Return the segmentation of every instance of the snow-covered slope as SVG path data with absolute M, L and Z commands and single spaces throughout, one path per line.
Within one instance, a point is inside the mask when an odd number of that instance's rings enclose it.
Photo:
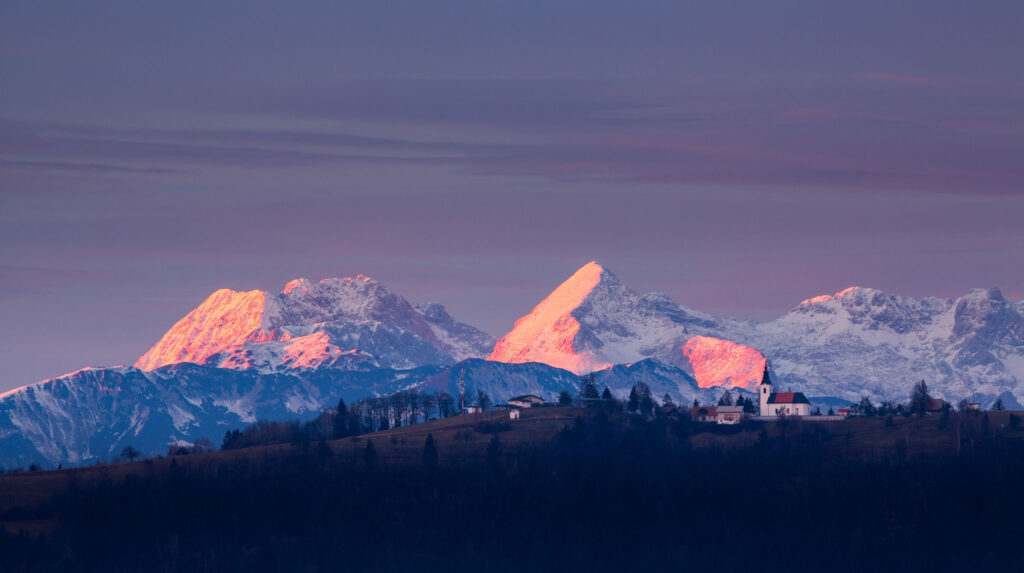
M 275 296 L 262 291 L 237 292 L 225 289 L 219 290 L 177 323 L 147 352 L 134 365 L 140 369 L 149 370 L 180 362 L 207 364 L 228 368 L 255 368 L 265 372 L 326 367 L 339 369 L 408 368 L 430 364 L 449 364 L 456 360 L 486 355 L 494 341 L 490 336 L 468 325 L 456 322 L 441 305 L 432 304 L 416 309 L 404 299 L 377 281 L 361 275 L 354 278 L 325 279 L 315 283 L 301 278 L 290 282 Z
M 855 401 L 864 395 L 887 400 L 905 400 L 914 382 L 925 379 L 937 396 L 956 401 L 967 397 L 988 404 L 1000 396 L 1024 403 L 1024 312 L 1020 303 L 1008 300 L 996 289 L 977 289 L 954 301 L 936 298 L 916 299 L 889 295 L 870 288 L 851 287 L 834 294 L 812 297 L 776 320 L 763 323 L 718 318 L 682 307 L 664 295 L 656 293 L 640 296 L 626 288 L 610 271 L 593 262 L 584 266 L 514 325 L 514 329 L 499 340 L 489 359 L 507 362 L 540 362 L 581 373 L 653 357 L 678 367 L 696 378 L 699 387 L 728 386 L 746 388 L 757 384 L 765 359 L 771 364 L 779 385 L 815 396 L 833 396 Z
M 954 301 L 934 298 L 917 299 L 888 295 L 872 288 L 852 287 L 834 294 L 807 299 L 786 315 L 744 333 L 735 333 L 740 341 L 757 347 L 769 357 L 782 384 L 802 388 L 814 394 L 837 396 L 853 400 L 864 394 L 878 399 L 905 400 L 914 381 L 925 380 L 936 395 L 955 401 L 966 398 L 989 403 L 1005 392 L 1024 399 L 1024 318 L 1012 302 L 1004 298 L 998 289 L 977 289 Z
M 366 277 L 290 282 L 281 293 L 217 291 L 179 322 L 133 367 L 87 369 L 0 395 L 0 466 L 23 465 L 34 462 L 81 463 L 115 454 L 126 444 L 153 453 L 164 451 L 170 441 L 208 437 L 217 442 L 224 432 L 262 417 L 282 419 L 311 415 L 341 396 L 352 399 L 414 387 L 454 390 L 455 380 L 464 365 L 470 390 L 485 389 L 497 402 L 525 392 L 551 398 L 563 389 L 577 389 L 581 373 L 594 372 L 598 383 L 623 398 L 636 381 L 645 381 L 659 398 L 667 393 L 679 403 L 712 402 L 724 387 L 749 388 L 758 381 L 767 359 L 777 386 L 820 398 L 906 400 L 913 383 L 924 378 L 935 395 L 954 401 L 973 398 L 987 407 L 998 397 L 1011 407 L 1024 401 L 1024 304 L 1006 299 L 998 289 L 977 289 L 958 299 L 911 299 L 857 286 L 809 299 L 775 320 L 762 323 L 718 318 L 682 307 L 664 294 L 637 295 L 599 264 L 590 262 L 557 288 L 494 345 L 488 361 L 481 360 L 493 342 L 487 334 L 456 321 L 438 304 L 415 307 L 382 285 Z
M 716 324 L 710 316 L 684 309 L 663 294 L 655 293 L 641 296 L 625 287 L 611 272 L 595 262 L 589 262 L 559 286 L 527 315 L 517 320 L 512 330 L 498 341 L 488 360 L 513 363 L 540 362 L 579 373 L 584 373 L 604 369 L 616 364 L 631 363 L 650 357 L 664 358 L 668 361 L 678 360 L 681 354 L 672 350 L 680 347 L 694 334 L 693 329 Z
M 441 368 L 432 366 L 409 370 L 380 369 L 368 372 L 340 372 L 333 370 L 306 370 L 285 374 L 215 368 L 183 362 L 147 372 L 133 367 L 89 368 L 5 393 L 0 398 L 0 465 L 11 467 L 32 464 L 80 464 L 117 455 L 128 444 L 148 454 L 164 453 L 172 442 L 208 438 L 217 446 L 226 430 L 243 427 L 259 419 L 281 420 L 312 417 L 342 397 L 352 400 L 375 394 L 387 394 L 413 386 L 436 374 Z

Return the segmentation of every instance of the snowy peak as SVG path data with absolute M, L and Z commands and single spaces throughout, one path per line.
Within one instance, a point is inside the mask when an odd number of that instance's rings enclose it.
M 288 325 L 305 326 L 326 322 L 349 321 L 376 321 L 405 328 L 426 339 L 436 343 L 432 331 L 422 318 L 408 302 L 382 284 L 366 276 L 359 275 L 354 278 L 330 278 L 314 283 L 305 279 L 292 280 L 277 297 L 285 311 L 281 321 Z
M 857 296 L 858 291 L 862 290 L 862 287 L 852 286 L 832 294 L 819 295 L 802 301 L 798 306 L 822 303 L 842 298 L 848 295 Z
M 899 334 L 903 334 L 929 327 L 943 313 L 949 310 L 952 301 L 936 298 L 916 299 L 890 295 L 876 289 L 856 286 L 847 288 L 832 295 L 822 295 L 803 301 L 791 313 L 777 320 L 785 321 L 793 317 L 798 321 L 820 321 L 825 317 L 833 315 L 844 319 L 857 326 L 874 330 L 883 327 Z
M 624 288 L 616 277 L 597 263 L 592 261 L 582 267 L 553 291 L 543 300 L 527 315 L 516 321 L 513 330 L 524 328 L 532 330 L 539 330 L 557 322 L 577 309 L 598 286 L 605 282 L 605 290 Z
M 159 341 L 136 362 L 135 366 L 144 370 L 152 370 L 168 364 L 180 362 L 192 362 L 201 363 L 209 356 L 225 349 L 252 341 L 265 340 L 274 337 L 270 332 L 272 319 L 278 315 L 279 308 L 276 303 L 266 292 L 258 290 L 239 292 L 227 289 L 220 289 L 209 296 L 202 304 L 176 323 Z
M 982 343 L 993 345 L 998 344 L 1024 345 L 1024 319 L 1018 309 L 1017 305 L 1003 296 L 999 289 L 993 287 L 989 289 L 975 289 L 955 302 L 954 308 L 953 339 L 960 340 L 970 338 Z
M 687 368 L 686 358 L 680 356 L 679 345 L 692 336 L 690 329 L 716 328 L 719 324 L 709 315 L 688 311 L 662 293 L 651 293 L 641 296 L 624 286 L 612 272 L 592 261 L 581 268 L 535 307 L 531 312 L 517 321 L 513 329 L 498 341 L 489 359 L 508 363 L 539 362 L 581 374 L 654 357 L 680 362 Z
M 604 344 L 595 329 L 603 316 L 616 313 L 623 304 L 636 307 L 640 298 L 626 287 L 610 272 L 594 261 L 583 266 L 547 296 L 529 313 L 515 322 L 513 329 L 497 342 L 488 360 L 511 363 L 539 362 L 578 373 L 582 373 L 610 366 L 615 361 L 597 352 Z M 626 333 L 620 328 L 620 334 Z
M 225 289 L 219 290 L 172 327 L 136 364 L 139 369 L 152 370 L 169 364 L 188 362 L 240 369 L 249 368 L 271 371 L 293 368 L 317 368 L 327 366 L 346 369 L 380 367 L 410 368 L 426 364 L 450 363 L 454 359 L 485 355 L 493 342 L 490 337 L 468 325 L 457 322 L 440 306 L 430 308 L 430 316 L 426 317 L 401 296 L 369 277 L 359 275 L 354 278 L 330 278 L 316 282 L 301 278 L 289 281 L 278 295 L 270 295 L 262 291 L 238 292 Z

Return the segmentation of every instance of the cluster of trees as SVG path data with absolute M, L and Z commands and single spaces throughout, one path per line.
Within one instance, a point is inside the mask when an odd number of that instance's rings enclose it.
M 717 405 L 720 406 L 738 406 L 742 407 L 745 413 L 756 413 L 757 407 L 752 398 L 748 398 L 742 395 L 734 400 L 730 390 L 726 389 L 724 393 L 719 398 Z M 699 405 L 695 400 L 694 407 Z
M 233 449 L 278 443 L 330 440 L 376 432 L 438 418 L 445 418 L 460 414 L 457 400 L 446 391 L 423 392 L 412 389 L 398 392 L 389 396 L 364 398 L 348 405 L 342 397 L 335 408 L 326 410 L 309 422 L 260 420 L 243 430 L 230 430 L 225 435 L 220 449 Z M 492 408 L 492 401 L 489 395 L 481 390 L 467 398 L 467 405 L 478 405 L 486 411 Z
M 496 436 L 479 447 L 484 455 L 445 460 L 438 438 L 428 435 L 419 457 L 399 465 L 383 464 L 372 441 L 351 455 L 332 454 L 328 447 L 282 449 L 272 457 L 222 459 L 216 464 L 145 463 L 125 478 L 103 477 L 72 482 L 39 505 L 1 506 L 0 521 L 53 524 L 45 535 L 22 535 L 0 528 L 0 552 L 3 571 L 213 571 L 336 570 L 340 563 L 354 571 L 553 571 L 609 571 L 661 569 L 671 562 L 696 569 L 780 570 L 793 568 L 793 551 L 780 550 L 779 540 L 799 549 L 799 564 L 820 564 L 831 571 L 1012 570 L 1019 568 L 1018 529 L 1006 526 L 1008 517 L 1024 514 L 1024 496 L 1017 495 L 1024 457 L 1019 445 L 977 432 L 977 447 L 957 455 L 915 456 L 883 451 L 866 457 L 822 425 L 793 423 L 766 426 L 756 439 L 736 448 L 694 449 L 687 438 L 694 429 L 684 421 L 595 412 L 568 425 L 554 438 L 526 449 L 508 447 Z M 723 531 L 772 531 L 772 535 L 747 535 L 739 552 L 733 537 L 708 534 Z
M 854 413 L 864 416 L 879 416 L 883 417 L 916 415 L 922 416 L 935 409 L 936 403 L 931 395 L 925 380 L 921 380 L 913 385 L 907 404 L 890 401 L 884 401 L 876 406 L 869 397 L 862 397 L 860 401 L 850 408 Z M 943 400 L 938 400 L 938 410 L 945 415 L 952 410 L 952 405 Z M 966 400 L 961 400 L 957 406 L 958 411 L 965 412 L 974 410 Z M 1005 409 L 1002 398 L 998 398 L 993 404 L 991 410 L 1000 411 Z

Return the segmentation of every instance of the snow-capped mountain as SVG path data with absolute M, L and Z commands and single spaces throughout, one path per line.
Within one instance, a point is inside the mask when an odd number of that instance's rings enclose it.
M 771 362 L 778 384 L 816 396 L 832 396 L 854 401 L 865 395 L 878 399 L 905 400 L 913 383 L 924 378 L 938 396 L 951 400 L 976 399 L 988 404 L 1001 396 L 1009 405 L 1024 401 L 1024 318 L 1020 304 L 1006 299 L 997 289 L 975 290 L 957 300 L 929 298 L 919 300 L 891 295 L 860 286 L 806 300 L 785 315 L 766 323 L 718 318 L 682 307 L 661 293 L 638 295 L 624 286 L 610 271 L 593 262 L 584 266 L 523 317 L 496 345 L 489 359 L 507 362 L 540 362 L 582 373 L 650 357 L 678 367 L 695 377 L 700 388 L 725 385 L 746 388 L 756 385 L 766 359 Z
M 734 332 L 737 338 L 762 350 L 771 360 L 782 383 L 804 388 L 815 394 L 837 396 L 853 400 L 863 394 L 881 399 L 904 400 L 914 382 L 924 379 L 936 394 L 949 400 L 977 399 L 988 405 L 1001 395 L 1010 405 L 1024 399 L 1024 318 L 1014 303 L 1004 298 L 998 289 L 977 289 L 956 300 L 932 298 L 916 299 L 889 295 L 870 288 L 852 287 L 834 294 L 810 298 L 779 319 L 758 325 L 746 332 Z
M 345 370 L 365 370 L 379 368 L 411 368 L 431 364 L 447 364 L 470 357 L 486 356 L 493 344 L 491 336 L 468 325 L 455 321 L 440 304 L 428 304 L 417 308 L 382 284 L 360 274 L 356 278 L 326 279 L 316 282 L 300 279 L 289 282 L 279 294 L 274 295 L 261 291 L 238 292 L 226 289 L 219 290 L 177 323 L 147 352 L 134 365 L 140 369 L 150 370 L 173 363 L 188 362 L 240 369 L 254 368 L 264 372 L 327 367 Z
M 666 394 L 679 403 L 714 401 L 724 388 L 748 389 L 757 383 L 767 360 L 779 388 L 801 391 L 827 405 L 833 398 L 854 401 L 861 397 L 905 401 L 914 382 L 925 379 L 934 395 L 955 401 L 968 397 L 987 406 L 1001 397 L 1008 408 L 1024 403 L 1024 302 L 1009 301 L 997 289 L 975 290 L 958 299 L 911 299 L 859 286 L 807 299 L 779 318 L 764 323 L 720 318 L 683 307 L 662 293 L 636 294 L 598 263 L 588 263 L 560 285 L 495 344 L 488 334 L 456 321 L 438 304 L 416 306 L 368 277 L 289 282 L 281 293 L 218 291 L 177 323 L 134 366 L 84 370 L 0 394 L 0 465 L 82 463 L 116 454 L 125 444 L 156 454 L 176 440 L 213 439 L 259 418 L 282 419 L 311 416 L 341 396 L 352 399 L 410 388 L 454 390 L 458 374 L 465 368 L 468 389 L 487 391 L 496 402 L 527 392 L 551 398 L 564 389 L 578 389 L 580 373 L 594 372 L 598 383 L 623 398 L 636 381 L 646 382 L 658 398 Z
M 223 369 L 183 362 L 148 371 L 132 367 L 89 368 L 5 393 L 0 398 L 0 465 L 8 467 L 33 463 L 80 464 L 117 455 L 128 444 L 147 454 L 165 453 L 171 443 L 209 437 L 216 445 L 227 430 L 241 428 L 260 419 L 280 420 L 315 417 L 325 407 L 333 407 L 341 396 L 350 401 L 370 395 L 384 395 L 418 385 L 441 370 L 437 365 L 408 370 L 379 369 L 371 371 L 303 370 L 290 373 L 264 373 L 254 370 Z
M 488 359 L 503 362 L 541 362 L 580 374 L 655 357 L 695 375 L 700 388 L 726 384 L 745 388 L 760 381 L 765 358 L 755 349 L 713 336 L 724 324 L 712 316 L 682 307 L 660 292 L 641 296 L 624 286 L 612 272 L 591 261 L 560 285 L 528 314 L 516 321 L 512 330 L 498 341 Z

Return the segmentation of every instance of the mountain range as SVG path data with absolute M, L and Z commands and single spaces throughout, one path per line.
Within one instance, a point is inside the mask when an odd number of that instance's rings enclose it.
M 746 390 L 759 382 L 766 362 L 778 387 L 800 391 L 823 403 L 839 403 L 869 396 L 876 400 L 905 400 L 913 383 L 924 378 L 935 395 L 951 400 L 970 399 L 989 405 L 1000 397 L 1009 408 L 1024 400 L 1024 302 L 1009 301 L 997 289 L 975 290 L 956 300 L 903 298 L 860 286 L 810 298 L 774 321 L 758 322 L 725 318 L 686 308 L 662 293 L 637 294 L 601 265 L 592 261 L 578 270 L 498 339 L 455 319 L 440 304 L 415 305 L 369 277 L 290 281 L 281 292 L 218 290 L 176 324 L 131 366 L 89 368 L 0 394 L 0 465 L 84 463 L 111 457 L 127 444 L 149 453 L 161 453 L 172 443 L 219 436 L 259 419 L 308 418 L 337 402 L 413 388 L 453 392 L 461 374 L 470 392 L 485 390 L 498 402 L 526 392 L 552 399 L 559 391 L 578 389 L 579 375 L 593 372 L 598 383 L 622 398 L 636 381 L 645 381 L 658 397 L 666 395 L 681 403 L 713 401 L 726 388 Z

